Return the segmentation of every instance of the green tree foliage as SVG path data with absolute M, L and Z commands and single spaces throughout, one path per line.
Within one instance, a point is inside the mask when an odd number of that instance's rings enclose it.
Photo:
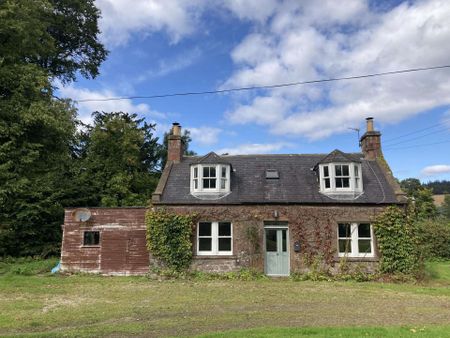
M 450 194 L 450 181 L 446 180 L 438 180 L 436 181 L 429 182 L 423 185 L 425 186 L 425 187 L 432 190 L 433 192 L 433 194 Z
M 423 186 L 419 180 L 414 178 L 408 178 L 400 182 L 401 187 L 407 194 L 413 206 L 414 213 L 418 219 L 436 218 L 437 214 L 437 209 L 434 203 L 433 194 L 431 190 Z
M 417 227 L 421 250 L 420 250 L 423 256 L 428 259 L 441 258 L 450 259 L 450 220 L 442 218 L 441 219 L 429 220 L 431 219 L 419 221 Z
M 99 64 L 106 58 L 106 52 L 97 39 L 99 13 L 91 0 L 58 1 L 32 0 L 28 1 L 6 0 L 0 2 L 0 210 L 0 255 L 45 255 L 57 252 L 60 245 L 60 226 L 62 222 L 63 205 L 72 205 L 76 191 L 72 176 L 78 172 L 72 160 L 76 141 L 75 134 L 76 128 L 75 111 L 69 102 L 54 99 L 51 81 L 57 78 L 63 81 L 73 80 L 77 72 L 89 77 L 97 76 Z
M 158 171 L 161 147 L 157 142 L 158 138 L 153 135 L 154 125 L 146 123 L 143 119 L 139 119 L 136 114 L 131 114 L 120 112 L 111 113 L 95 112 L 93 126 L 88 126 L 82 137 L 81 157 L 82 169 L 80 176 L 80 186 L 89 187 L 89 195 L 96 201 L 91 200 L 89 205 L 114 206 L 146 206 L 156 186 L 159 176 Z
M 0 67 L 0 92 L 7 93 L 0 101 L 0 243 L 0 255 L 18 255 L 47 254 L 56 252 L 60 236 L 60 227 L 63 209 L 61 205 L 64 201 L 65 166 L 70 163 L 70 150 L 75 130 L 75 112 L 68 102 L 52 100 L 50 96 L 51 91 L 45 72 L 32 65 L 15 67 Z
M 171 133 L 171 131 L 168 133 L 164 133 L 163 142 L 160 155 L 161 157 L 161 169 L 163 169 L 164 168 L 167 161 L 168 145 L 168 138 Z M 192 141 L 189 130 L 184 130 L 183 135 L 181 136 L 184 147 L 184 155 L 189 156 L 193 156 L 197 154 L 193 151 L 188 149 L 191 141 Z
M 4 65 L 33 64 L 47 71 L 49 76 L 53 78 L 58 78 L 65 82 L 75 80 L 76 73 L 80 72 L 84 77 L 95 77 L 98 73 L 100 64 L 106 59 L 107 52 L 103 46 L 98 40 L 99 31 L 98 26 L 99 11 L 95 6 L 93 0 L 32 0 L 28 1 L 12 0 L 0 1 L 0 62 Z
M 160 259 L 163 264 L 168 268 L 180 272 L 189 268 L 192 258 L 192 243 L 191 239 L 194 225 L 195 215 L 180 215 L 171 213 L 164 209 L 150 209 L 146 214 L 147 236 L 147 247 L 154 257 Z
M 380 272 L 387 273 L 393 274 L 400 273 L 408 274 L 413 273 L 419 268 L 421 260 L 416 225 L 414 221 L 401 209 L 395 206 L 390 206 L 381 214 L 377 217 L 373 225 L 378 244 L 378 247 L 381 255 L 380 260 Z

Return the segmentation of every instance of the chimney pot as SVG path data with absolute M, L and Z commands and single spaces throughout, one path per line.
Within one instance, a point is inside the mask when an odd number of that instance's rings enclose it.
M 367 128 L 367 132 L 375 131 L 374 130 L 373 117 L 368 117 L 366 118 Z
M 179 136 L 181 136 L 181 127 L 179 123 L 175 122 L 174 121 L 172 128 L 172 135 Z

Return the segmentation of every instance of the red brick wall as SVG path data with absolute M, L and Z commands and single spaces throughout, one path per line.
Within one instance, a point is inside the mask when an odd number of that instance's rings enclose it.
M 65 209 L 65 222 L 63 226 L 63 237 L 61 255 L 61 267 L 63 271 L 74 272 L 90 272 L 106 274 L 134 275 L 148 273 L 149 255 L 146 246 L 145 208 L 89 208 L 92 215 L 89 221 L 83 223 L 74 220 L 73 214 L 76 209 Z M 83 246 L 83 232 L 92 230 L 100 232 L 100 242 L 98 246 Z

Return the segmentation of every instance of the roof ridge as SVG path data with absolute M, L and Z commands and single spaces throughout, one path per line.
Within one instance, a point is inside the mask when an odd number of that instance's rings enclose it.
M 267 156 L 326 156 L 330 154 L 331 153 L 302 153 L 280 154 L 226 154 L 218 155 L 214 152 L 211 152 L 205 155 L 185 155 L 183 156 L 184 158 L 201 159 L 206 157 L 212 153 L 216 154 L 217 156 L 221 158 L 228 157 L 237 157 L 262 156 L 260 157 Z M 342 154 L 347 155 L 362 155 L 362 152 L 348 152 L 350 153 L 343 152 L 339 150 Z

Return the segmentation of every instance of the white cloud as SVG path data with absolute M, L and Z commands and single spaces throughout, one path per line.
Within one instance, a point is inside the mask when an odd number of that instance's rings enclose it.
M 246 144 L 240 145 L 236 147 L 230 148 L 223 148 L 215 151 L 218 154 L 225 154 L 225 153 L 237 155 L 242 154 L 266 154 L 271 153 L 290 146 L 290 143 L 278 142 L 280 143 L 261 144 L 257 143 L 251 144 Z
M 450 173 L 450 165 L 446 165 L 440 164 L 442 165 L 434 165 L 425 167 L 421 172 L 423 176 L 432 176 L 437 175 Z
M 283 117 L 283 113 L 286 109 L 286 104 L 282 98 L 274 97 L 257 97 L 252 103 L 251 105 L 241 105 L 232 112 L 226 114 L 230 121 L 237 124 L 244 124 L 250 122 L 254 122 L 258 124 L 270 124 L 278 122 Z
M 100 101 L 80 102 L 77 104 L 79 117 L 82 122 L 91 124 L 92 120 L 91 114 L 96 111 L 112 112 L 116 112 L 120 111 L 130 113 L 137 113 L 140 115 L 150 119 L 166 119 L 166 114 L 153 110 L 146 104 L 134 104 L 131 100 L 106 101 Z M 77 88 L 73 85 L 63 86 L 61 84 L 58 90 L 61 96 L 65 98 L 69 98 L 75 101 L 79 100 L 94 99 L 102 99 L 115 97 L 119 96 L 114 91 L 105 89 L 106 90 L 95 91 L 85 88 Z
M 201 50 L 198 47 L 193 49 L 185 52 L 181 55 L 175 58 L 171 59 L 164 59 L 159 62 L 156 68 L 145 71 L 137 78 L 136 82 L 142 82 L 146 81 L 151 78 L 161 77 L 178 71 L 186 68 L 192 65 L 196 62 L 201 58 L 202 54 Z
M 104 42 L 109 46 L 113 47 L 126 44 L 132 34 L 139 34 L 142 36 L 158 31 L 165 31 L 173 42 L 179 41 L 180 39 L 193 33 L 198 23 L 197 19 L 202 1 L 190 0 L 191 1 L 177 0 L 134 0 L 131 2 L 128 0 L 96 0 L 97 7 L 101 10 L 102 16 L 100 23 L 100 27 Z
M 222 4 L 241 19 L 243 19 L 260 22 L 264 21 L 268 18 L 274 13 L 279 1 L 275 0 L 224 0 Z
M 223 87 L 263 85 L 333 77 L 357 75 L 409 68 L 448 64 L 450 33 L 450 2 L 434 0 L 403 3 L 387 12 L 376 12 L 370 9 L 366 0 L 351 0 L 344 6 L 338 1 L 324 1 L 319 7 L 316 1 L 284 1 L 276 10 L 271 19 L 244 38 L 231 54 L 236 66 L 234 73 L 224 82 Z M 227 113 L 226 117 L 230 123 L 254 123 L 267 125 L 271 133 L 300 135 L 313 139 L 323 138 L 336 133 L 347 132 L 349 127 L 357 126 L 368 116 L 374 116 L 379 123 L 395 123 L 432 108 L 450 104 L 450 70 L 440 70 L 358 80 L 335 82 L 318 85 L 307 85 L 266 91 L 255 96 L 249 101 L 248 97 L 235 96 L 236 103 L 235 108 Z
M 204 127 L 186 127 L 186 129 L 190 131 L 193 143 L 196 143 L 203 146 L 209 146 L 214 144 L 218 142 L 218 139 L 219 135 L 222 131 L 222 130 L 218 128 L 210 127 L 202 126 Z

